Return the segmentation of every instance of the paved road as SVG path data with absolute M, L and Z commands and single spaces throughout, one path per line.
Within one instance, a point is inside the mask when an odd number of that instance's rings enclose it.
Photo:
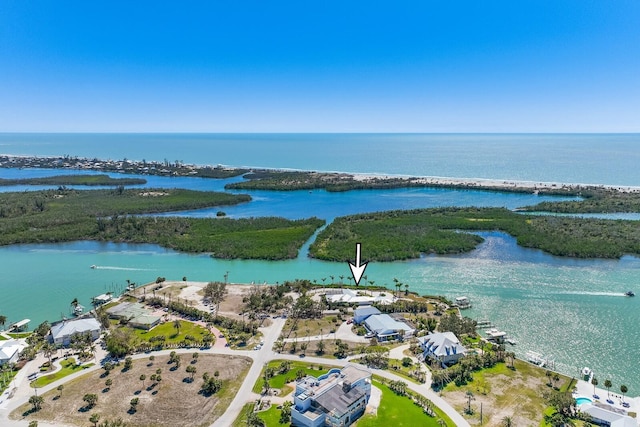
M 279 318 L 273 320 L 272 325 L 267 328 L 261 328 L 264 338 L 264 344 L 261 350 L 255 351 L 243 350 L 233 350 L 229 348 L 214 348 L 198 351 L 204 354 L 222 354 L 248 357 L 254 361 L 239 390 L 225 412 L 217 421 L 213 423 L 211 427 L 229 427 L 240 413 L 244 405 L 250 401 L 253 386 L 259 378 L 262 368 L 271 360 L 278 359 L 303 361 L 315 364 L 341 366 L 346 365 L 351 358 L 334 360 L 316 357 L 306 357 L 302 359 L 296 355 L 277 353 L 272 350 L 273 345 L 279 336 L 286 320 Z M 27 364 L 19 373 L 14 382 L 16 389 L 12 398 L 8 400 L 4 394 L 0 399 L 0 426 L 6 426 L 27 427 L 29 422 L 9 420 L 8 415 L 14 409 L 27 402 L 33 391 L 25 377 L 45 360 L 40 355 L 39 358 Z M 466 427 L 470 424 L 426 384 L 419 385 L 405 380 L 388 371 L 372 369 L 373 373 L 387 379 L 394 380 L 402 380 L 408 383 L 408 388 L 428 398 L 451 418 L 457 426 Z M 56 388 L 60 384 L 74 379 L 89 372 L 101 369 L 100 363 L 38 389 L 38 393 L 45 393 Z M 192 354 L 195 349 L 170 349 L 152 353 L 157 356 L 168 355 L 171 351 L 175 351 L 179 354 Z M 392 357 L 400 359 L 405 346 L 391 351 Z M 134 360 L 148 358 L 150 354 L 142 353 L 131 356 Z M 43 422 L 39 422 L 40 426 L 48 426 L 64 427 L 60 424 L 50 424 Z M 104 352 L 99 352 L 96 357 L 99 361 L 104 356 Z

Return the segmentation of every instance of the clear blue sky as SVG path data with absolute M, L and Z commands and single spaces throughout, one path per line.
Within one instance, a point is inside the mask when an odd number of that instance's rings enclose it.
M 231 132 L 640 132 L 640 1 L 589 0 L 491 1 L 232 1 L 182 2 L 144 1 L 49 1 L 1 0 L 0 5 L 0 131 L 150 131 Z

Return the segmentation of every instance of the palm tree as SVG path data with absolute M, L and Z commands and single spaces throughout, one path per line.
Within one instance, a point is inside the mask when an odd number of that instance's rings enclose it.
M 141 374 L 140 377 L 139 377 L 142 382 L 142 386 L 144 389 L 145 379 L 146 381 L 146 376 L 145 374 Z
M 595 397 L 596 393 L 596 386 L 598 385 L 598 381 L 596 377 L 593 377 L 591 381 L 591 383 L 594 387 L 594 391 L 593 394 Z
M 49 362 L 49 369 L 52 369 L 52 360 L 51 358 L 53 354 L 57 351 L 54 345 L 52 344 L 47 342 L 42 348 L 44 356 L 48 358 Z
M 29 403 L 33 405 L 33 409 L 34 411 L 38 411 L 41 407 L 42 403 L 44 402 L 44 398 L 41 396 L 39 396 L 34 395 L 29 398 Z
M 177 335 L 179 335 L 181 326 L 181 324 L 180 320 L 176 319 L 175 321 L 174 319 L 173 325 L 177 332 Z
M 100 418 L 100 414 L 96 413 L 93 413 L 89 419 L 90 422 L 94 424 L 94 427 L 96 427 L 98 422 L 99 422 Z
M 3 328 L 4 330 L 4 326 L 7 320 L 7 317 L 3 315 L 0 315 L 0 324 Z
M 620 388 L 620 390 L 623 395 L 623 402 L 624 400 L 625 395 L 628 390 L 628 387 L 625 385 L 621 385 Z
M 409 286 L 409 284 L 406 284 L 404 285 L 405 289 L 405 296 L 408 296 Z
M 612 383 L 611 380 L 607 379 L 604 383 L 605 388 L 607 388 L 608 397 L 610 397 L 609 389 L 612 387 Z
M 513 425 L 513 421 L 511 417 L 505 416 L 502 420 L 502 426 L 505 427 L 512 427 Z

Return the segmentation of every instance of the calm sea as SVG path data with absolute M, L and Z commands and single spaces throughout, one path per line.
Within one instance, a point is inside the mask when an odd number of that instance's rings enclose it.
M 6 134 L 0 134 L 0 153 L 32 155 L 68 155 L 115 159 L 180 160 L 188 163 L 330 171 L 472 178 L 482 178 L 623 185 L 640 185 L 640 134 L 634 134 L 168 134 Z
M 640 135 L 184 135 L 0 134 L 0 153 L 35 155 L 72 155 L 115 159 L 178 160 L 192 163 L 407 175 L 489 178 L 640 186 Z M 475 307 L 465 314 L 480 320 L 489 319 L 519 342 L 513 349 L 522 357 L 529 349 L 555 357 L 557 369 L 571 375 L 584 365 L 593 368 L 601 382 L 610 377 L 616 390 L 624 382 L 633 394 L 640 394 L 640 367 L 637 362 L 640 349 L 640 298 L 624 298 L 623 293 L 630 288 L 640 292 L 640 260 L 629 256 L 619 260 L 580 260 L 552 257 L 539 251 L 520 248 L 511 237 L 500 233 L 484 233 L 485 243 L 471 253 L 460 256 L 428 256 L 408 262 L 371 263 L 367 269 L 368 279 L 378 285 L 392 284 L 395 277 L 419 293 L 471 297 Z M 297 278 L 309 278 L 323 284 L 349 274 L 347 263 L 330 263 L 308 259 L 305 247 L 296 260 L 278 262 L 214 260 L 205 255 L 180 254 L 150 245 L 129 245 L 77 242 L 53 245 L 25 245 L 0 248 L 0 313 L 7 315 L 10 322 L 30 317 L 33 326 L 46 319 L 53 320 L 69 313 L 69 302 L 76 297 L 88 307 L 91 296 L 110 290 L 122 290 L 126 280 L 145 283 L 161 275 L 171 279 L 221 280 L 227 271 L 233 283 L 274 283 Z M 314 192 L 251 192 L 254 202 L 224 209 L 233 217 L 278 215 L 296 219 L 314 215 L 330 220 L 337 216 L 358 212 L 452 205 L 501 206 L 513 208 L 546 199 L 538 196 L 469 191 L 411 189 L 338 193 Z M 148 177 L 150 186 L 221 190 L 227 181 L 180 178 Z M 49 175 L 49 170 L 0 170 L 0 177 Z M 218 210 L 205 210 L 186 213 L 193 216 L 209 216 Z

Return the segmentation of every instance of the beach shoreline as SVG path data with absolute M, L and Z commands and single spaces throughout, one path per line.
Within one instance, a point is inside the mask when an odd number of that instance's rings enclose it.
M 238 176 L 253 172 L 282 172 L 305 173 L 328 178 L 367 184 L 373 184 L 380 181 L 393 181 L 396 188 L 404 186 L 425 186 L 515 192 L 529 191 L 533 193 L 544 192 L 560 192 L 572 194 L 595 190 L 629 194 L 640 193 L 640 186 L 629 186 L 606 184 L 594 184 L 501 179 L 406 175 L 303 170 L 276 168 L 260 168 L 247 166 L 211 165 L 186 164 L 182 163 L 170 164 L 154 161 L 87 159 L 86 158 L 61 156 L 27 156 L 0 154 L 0 168 L 19 168 L 67 170 L 83 170 L 128 174 L 170 176 L 198 176 L 201 171 L 224 171 L 227 176 Z

